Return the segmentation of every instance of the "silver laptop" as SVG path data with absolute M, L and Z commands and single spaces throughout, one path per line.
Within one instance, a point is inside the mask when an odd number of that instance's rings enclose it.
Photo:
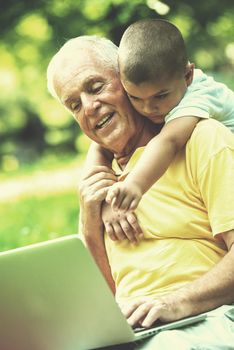
M 57 239 L 1 253 L 0 258 L 0 350 L 86 350 L 100 348 L 118 344 L 133 342 L 166 329 L 178 328 L 185 325 L 203 320 L 206 316 L 205 314 L 158 326 L 149 330 L 145 330 L 135 333 L 124 318 L 106 282 L 90 254 L 76 234 Z

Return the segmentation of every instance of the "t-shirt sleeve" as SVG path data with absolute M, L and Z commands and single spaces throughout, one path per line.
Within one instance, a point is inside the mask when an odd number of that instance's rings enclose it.
M 198 123 L 200 128 L 195 133 L 193 142 L 195 143 L 192 153 L 193 153 L 191 161 L 194 167 L 194 172 L 196 172 L 196 179 L 201 195 L 201 197 L 207 209 L 210 225 L 214 236 L 220 233 L 234 229 L 234 188 L 233 184 L 234 178 L 234 135 L 222 125 L 214 121 L 212 121 L 214 127 L 210 128 L 210 125 L 206 125 L 202 122 Z
M 202 198 L 206 206 L 212 231 L 214 236 L 220 233 L 234 229 L 234 192 L 233 188 L 234 174 L 234 150 L 230 148 L 226 147 L 211 158 L 200 177 L 199 182 Z
M 212 108 L 211 107 L 211 99 L 201 90 L 192 91 L 188 90 L 183 98 L 178 105 L 169 112 L 165 118 L 166 123 L 177 118 L 189 116 L 193 116 L 198 117 L 202 119 L 208 119 L 210 116 Z
M 169 113 L 165 118 L 165 121 L 168 122 L 174 119 L 181 117 L 190 116 L 194 116 L 198 117 L 202 119 L 207 119 L 212 117 L 218 120 L 224 118 L 223 114 L 223 108 L 226 103 L 227 95 L 227 88 L 223 84 L 215 82 L 213 78 L 209 77 L 205 74 L 198 70 L 195 70 L 195 76 L 192 84 L 188 87 L 186 92 L 184 96 L 176 107 L 172 109 Z

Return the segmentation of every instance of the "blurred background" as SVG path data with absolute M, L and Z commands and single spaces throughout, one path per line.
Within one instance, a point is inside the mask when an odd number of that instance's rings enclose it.
M 1 251 L 77 232 L 77 222 L 79 213 L 77 187 L 80 172 L 89 141 L 81 134 L 78 126 L 70 115 L 48 94 L 46 86 L 46 69 L 51 56 L 71 37 L 87 34 L 95 34 L 108 37 L 118 45 L 122 34 L 128 25 L 137 20 L 145 18 L 160 18 L 170 20 L 178 26 L 185 38 L 190 59 L 196 66 L 215 76 L 216 80 L 224 82 L 234 90 L 234 27 L 233 23 L 234 13 L 234 0 L 197 0 L 163 1 L 153 0 L 32 0 L 0 0 L 0 7 L 0 140 L 0 247 Z

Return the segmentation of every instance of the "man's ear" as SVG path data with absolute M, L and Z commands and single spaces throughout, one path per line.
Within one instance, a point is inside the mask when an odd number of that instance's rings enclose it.
M 187 87 L 192 83 L 194 74 L 194 70 L 195 66 L 194 63 L 188 63 L 186 67 L 185 75 L 185 79 Z

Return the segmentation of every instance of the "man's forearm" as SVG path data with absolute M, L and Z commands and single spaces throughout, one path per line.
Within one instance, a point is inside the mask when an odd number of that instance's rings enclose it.
M 113 293 L 115 293 L 115 285 L 111 273 L 111 271 L 106 252 L 104 240 L 103 229 L 103 224 L 101 219 L 100 212 L 95 210 L 95 213 L 88 208 L 82 208 L 81 220 L 82 222 L 82 231 L 87 247 L 91 253 L 95 260 L 95 261 L 102 272 L 105 278 Z
M 234 303 L 234 247 L 233 245 L 230 250 L 215 267 L 196 280 L 188 284 L 187 285 L 171 295 L 175 309 L 178 308 L 178 312 L 184 314 L 179 316 L 180 318 L 195 314 L 201 313 L 215 308 L 224 304 Z

